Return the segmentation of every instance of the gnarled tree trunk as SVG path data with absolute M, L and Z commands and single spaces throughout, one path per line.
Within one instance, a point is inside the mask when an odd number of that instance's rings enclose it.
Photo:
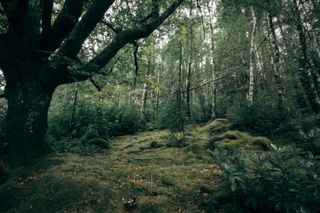
M 53 89 L 46 88 L 37 81 L 25 79 L 23 80 L 6 84 L 6 97 L 8 101 L 8 109 L 6 121 L 6 126 L 7 140 L 9 144 L 10 154 L 11 159 L 13 162 L 20 163 L 30 158 L 41 155 L 48 152 L 50 150 L 48 144 L 46 143 L 47 117 L 48 111 L 53 91 Z
M 13 162 L 22 163 L 32 157 L 45 154 L 49 149 L 46 142 L 47 118 L 48 110 L 53 92 L 58 85 L 86 80 L 101 72 L 102 68 L 110 62 L 121 48 L 127 44 L 136 42 L 136 40 L 147 37 L 163 23 L 176 9 L 184 0 L 175 0 L 160 14 L 158 10 L 158 1 L 152 1 L 154 9 L 151 17 L 147 16 L 144 22 L 132 28 L 124 30 L 117 30 L 113 28 L 116 34 L 106 46 L 87 63 L 81 63 L 77 57 L 85 41 L 96 28 L 99 22 L 109 18 L 105 14 L 115 2 L 115 0 L 94 0 L 90 1 L 80 0 L 66 0 L 59 2 L 63 5 L 59 14 L 54 14 L 54 0 L 41 1 L 15 0 L 8 1 L 0 0 L 1 10 L 7 21 L 7 31 L 0 34 L 0 68 L 5 75 L 6 85 L 5 95 L 8 101 L 8 109 L 6 121 L 6 139 L 9 144 L 10 154 Z

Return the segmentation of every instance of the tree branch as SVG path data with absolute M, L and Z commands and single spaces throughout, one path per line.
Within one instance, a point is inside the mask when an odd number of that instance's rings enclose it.
M 1 0 L 1 3 L 4 10 L 9 23 L 9 31 L 10 33 L 19 34 L 21 33 L 24 26 L 24 18 L 26 17 L 29 7 L 29 1 L 27 0 L 14 0 L 10 1 L 6 0 Z
M 92 79 L 94 78 L 89 78 L 90 81 L 97 90 L 100 91 L 102 90 L 100 86 Z
M 80 17 L 83 10 L 84 0 L 66 0 L 62 9 L 52 26 L 51 32 L 49 36 L 45 35 L 46 31 L 43 32 L 41 43 L 41 49 L 49 51 L 54 51 L 59 47 L 61 43 L 67 36 L 72 30 L 78 21 L 79 17 Z M 44 3 L 43 13 L 42 18 L 42 22 L 45 15 L 45 22 L 47 26 L 50 19 L 50 26 L 51 24 L 51 15 L 47 14 L 47 10 L 48 12 L 51 10 L 52 15 L 52 6 L 49 10 L 50 6 L 52 0 L 46 0 Z
M 139 48 L 139 44 L 138 46 L 137 42 L 133 42 L 135 43 L 133 44 L 135 49 L 134 50 L 133 54 L 134 56 L 135 72 L 134 82 L 133 89 L 137 88 L 136 87 L 137 77 L 139 69 L 138 56 L 137 56 Z
M 108 27 L 115 33 L 118 34 L 121 30 L 122 32 L 122 30 L 115 27 L 110 23 L 105 21 L 101 21 L 101 23 L 102 23 Z
M 165 21 L 176 9 L 185 0 L 176 0 L 163 14 L 156 19 L 147 24 L 141 26 L 135 29 L 131 29 L 122 31 L 118 33 L 111 43 L 102 51 L 95 57 L 85 65 L 81 67 L 75 72 L 73 73 L 75 78 L 79 80 L 83 80 L 87 79 L 92 76 L 96 73 L 102 68 L 116 55 L 119 50 L 127 44 L 139 39 L 147 37 Z M 85 70 L 86 75 L 82 75 L 82 74 Z
M 43 4 L 42 15 L 41 20 L 42 18 L 42 26 L 41 24 L 42 32 L 42 40 L 47 38 L 51 32 L 51 23 L 53 7 L 53 0 L 43 0 Z
M 57 53 L 58 57 L 61 56 L 70 58 L 74 58 L 77 55 L 81 48 L 83 43 L 85 40 L 94 29 L 97 24 L 97 23 L 101 21 L 105 13 L 113 3 L 116 0 L 95 0 L 88 9 L 84 16 L 82 18 L 80 22 L 78 22 L 74 28 Z

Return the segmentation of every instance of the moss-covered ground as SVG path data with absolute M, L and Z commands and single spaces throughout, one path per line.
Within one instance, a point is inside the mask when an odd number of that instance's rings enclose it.
M 0 212 L 151 212 L 190 212 L 194 213 L 203 211 L 209 197 L 222 174 L 220 167 L 211 162 L 208 150 L 208 144 L 220 149 L 240 146 L 264 148 L 271 141 L 266 138 L 254 137 L 247 133 L 228 130 L 228 122 L 221 119 L 203 126 L 189 125 L 186 130 L 186 144 L 182 147 L 168 146 L 169 132 L 164 130 L 158 130 L 119 137 L 112 139 L 110 148 L 102 151 L 84 154 L 76 153 L 56 153 L 41 159 L 37 159 L 23 167 L 16 168 L 10 172 L 10 177 L 0 188 Z

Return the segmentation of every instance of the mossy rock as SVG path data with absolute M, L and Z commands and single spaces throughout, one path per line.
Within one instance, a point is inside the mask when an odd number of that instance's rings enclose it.
M 242 134 L 240 132 L 236 131 L 230 131 L 226 132 L 224 135 L 223 134 L 224 138 L 231 140 L 235 140 L 240 139 L 242 138 Z
M 255 137 L 251 139 L 251 144 L 258 147 L 259 148 L 260 148 L 265 151 L 269 150 L 270 145 L 272 142 L 271 140 L 265 137 L 264 137 L 258 136 L 260 137 Z
M 94 139 L 90 139 L 88 142 L 88 144 L 93 145 L 102 149 L 110 149 L 111 147 L 111 141 L 107 139 L 101 138 L 92 138 Z
M 154 149 L 158 148 L 163 147 L 163 144 L 162 144 L 157 141 L 152 141 L 149 146 L 150 149 Z
M 201 145 L 196 143 L 193 143 L 191 144 L 185 148 L 186 153 L 187 152 L 191 152 L 195 154 L 200 154 L 202 150 L 202 146 Z
M 257 150 L 257 148 L 260 150 L 268 150 L 268 147 L 271 142 L 268 138 L 262 137 L 255 137 L 246 132 L 234 131 L 230 130 L 226 132 L 212 137 L 208 144 L 208 148 L 212 150 L 216 149 L 216 148 L 220 149 L 224 149 L 231 150 L 239 148 L 244 148 L 250 150 Z
M 164 196 L 143 196 L 138 199 L 138 207 L 137 211 L 141 213 L 157 213 L 168 212 L 169 208 L 171 205 L 168 199 Z
M 16 208 L 18 212 L 81 212 L 82 210 L 85 212 L 101 212 L 110 211 L 112 208 L 112 199 L 115 199 L 114 194 L 108 185 L 104 184 L 97 180 L 91 177 L 81 178 L 70 176 L 64 176 L 61 174 L 55 174 L 57 175 L 49 174 L 36 180 L 25 189 L 24 195 L 19 204 Z
M 219 134 L 224 132 L 230 129 L 230 124 L 228 120 L 226 119 L 215 119 L 215 120 L 202 127 L 200 130 L 201 131 L 209 132 L 211 134 Z

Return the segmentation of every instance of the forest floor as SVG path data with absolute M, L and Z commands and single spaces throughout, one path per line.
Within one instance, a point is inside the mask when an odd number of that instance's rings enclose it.
M 9 180 L 0 187 L 0 210 L 3 209 L 7 212 L 154 212 L 202 212 L 208 202 L 209 197 L 222 174 L 219 166 L 213 162 L 207 150 L 208 142 L 212 137 L 209 133 L 211 128 L 224 133 L 219 133 L 222 147 L 226 141 L 234 146 L 240 145 L 245 146 L 251 141 L 261 141 L 258 146 L 269 141 L 260 137 L 254 137 L 247 133 L 236 131 L 223 130 L 224 126 L 222 121 L 210 123 L 204 126 L 190 125 L 186 127 L 186 146 L 180 147 L 168 146 L 169 131 L 163 130 L 158 130 L 117 137 L 111 140 L 111 147 L 91 154 L 67 153 L 56 153 L 42 159 L 38 159 L 26 167 L 18 168 L 12 171 Z

